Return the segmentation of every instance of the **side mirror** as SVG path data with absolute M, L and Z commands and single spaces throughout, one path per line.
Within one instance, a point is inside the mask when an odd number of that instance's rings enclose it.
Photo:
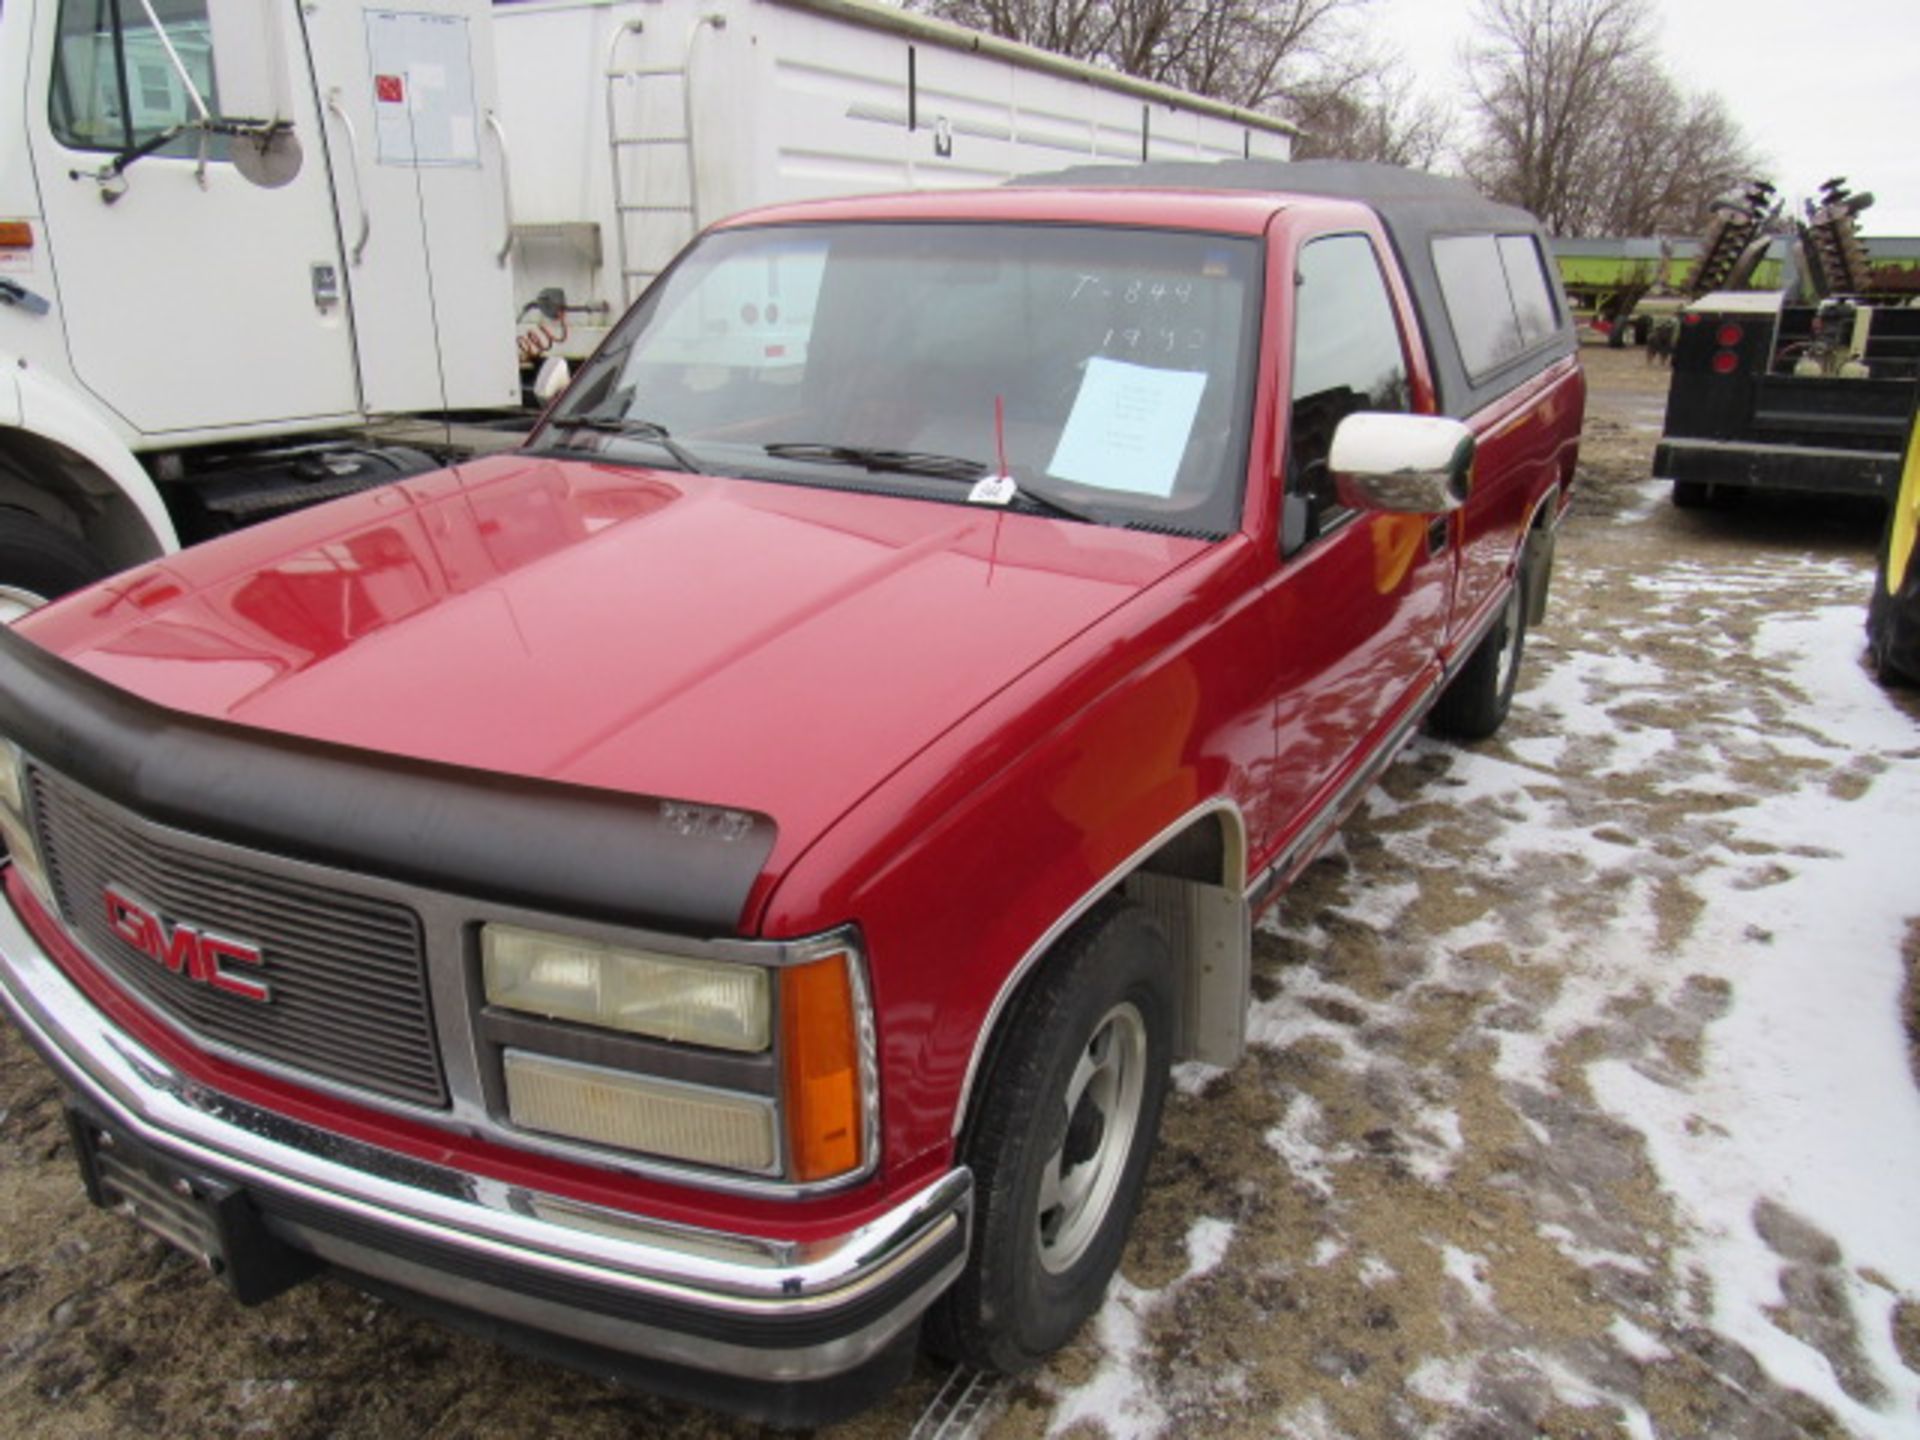
M 205 25 L 174 20 L 179 32 L 171 32 L 148 0 L 137 0 L 152 36 L 187 98 L 189 113 L 179 121 L 120 151 L 90 176 L 101 185 L 101 199 L 111 205 L 126 191 L 122 177 L 131 165 L 185 135 L 199 136 L 201 184 L 206 184 L 207 139 L 214 135 L 228 136 L 230 157 L 237 172 L 252 184 L 271 189 L 289 184 L 302 169 L 302 150 L 293 130 L 287 43 L 281 7 L 254 0 L 208 0 Z M 114 42 L 120 57 L 107 63 L 124 66 L 128 63 L 120 23 L 119 0 L 114 0 Z M 217 115 L 209 104 L 208 94 L 218 93 L 223 110 Z
M 207 0 L 207 15 L 213 41 L 211 66 L 223 116 L 254 117 L 261 122 L 291 119 L 293 112 L 286 13 L 294 7 L 261 3 L 257 0 Z
M 1341 503 L 1355 509 L 1433 515 L 1459 508 L 1469 496 L 1476 437 L 1466 425 L 1448 418 L 1393 413 L 1359 412 L 1344 418 L 1335 431 L 1328 462 Z

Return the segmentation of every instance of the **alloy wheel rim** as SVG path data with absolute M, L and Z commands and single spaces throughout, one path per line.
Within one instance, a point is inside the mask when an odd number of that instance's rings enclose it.
M 1044 1269 L 1056 1275 L 1069 1269 L 1085 1255 L 1110 1214 L 1133 1149 L 1145 1092 L 1147 1041 L 1145 1023 L 1135 1005 L 1123 1002 L 1110 1009 L 1094 1028 L 1081 1051 L 1061 1102 L 1069 1119 L 1061 1144 L 1043 1167 L 1036 1217 L 1039 1256 Z

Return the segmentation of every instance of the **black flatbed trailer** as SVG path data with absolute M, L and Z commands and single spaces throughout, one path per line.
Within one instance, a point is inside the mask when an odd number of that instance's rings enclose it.
M 1752 488 L 1892 498 L 1897 487 L 1908 423 L 1920 385 L 1920 309 L 1840 304 L 1787 305 L 1779 292 L 1718 292 L 1691 303 L 1682 315 L 1663 430 L 1652 464 L 1655 477 L 1673 481 L 1675 504 L 1696 506 Z

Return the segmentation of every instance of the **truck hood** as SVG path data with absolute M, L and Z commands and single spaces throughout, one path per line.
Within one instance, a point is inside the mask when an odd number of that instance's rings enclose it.
M 183 552 L 37 613 L 22 628 L 33 640 L 101 679 L 167 709 L 360 749 L 529 778 L 757 811 L 776 821 L 775 871 L 917 750 L 1045 656 L 1198 552 L 1203 543 L 951 504 L 508 455 L 424 476 Z

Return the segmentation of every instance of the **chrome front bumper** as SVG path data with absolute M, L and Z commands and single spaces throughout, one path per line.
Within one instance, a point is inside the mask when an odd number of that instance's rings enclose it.
M 82 1105 L 112 1129 L 180 1165 L 244 1188 L 280 1239 L 351 1272 L 372 1276 L 438 1303 L 562 1341 L 750 1381 L 802 1382 L 840 1375 L 880 1353 L 950 1284 L 965 1262 L 973 1179 L 958 1168 L 870 1223 L 834 1239 L 797 1244 L 667 1224 L 509 1185 L 377 1147 L 219 1094 L 178 1071 L 108 1023 L 52 959 L 0 895 L 0 1002 Z

